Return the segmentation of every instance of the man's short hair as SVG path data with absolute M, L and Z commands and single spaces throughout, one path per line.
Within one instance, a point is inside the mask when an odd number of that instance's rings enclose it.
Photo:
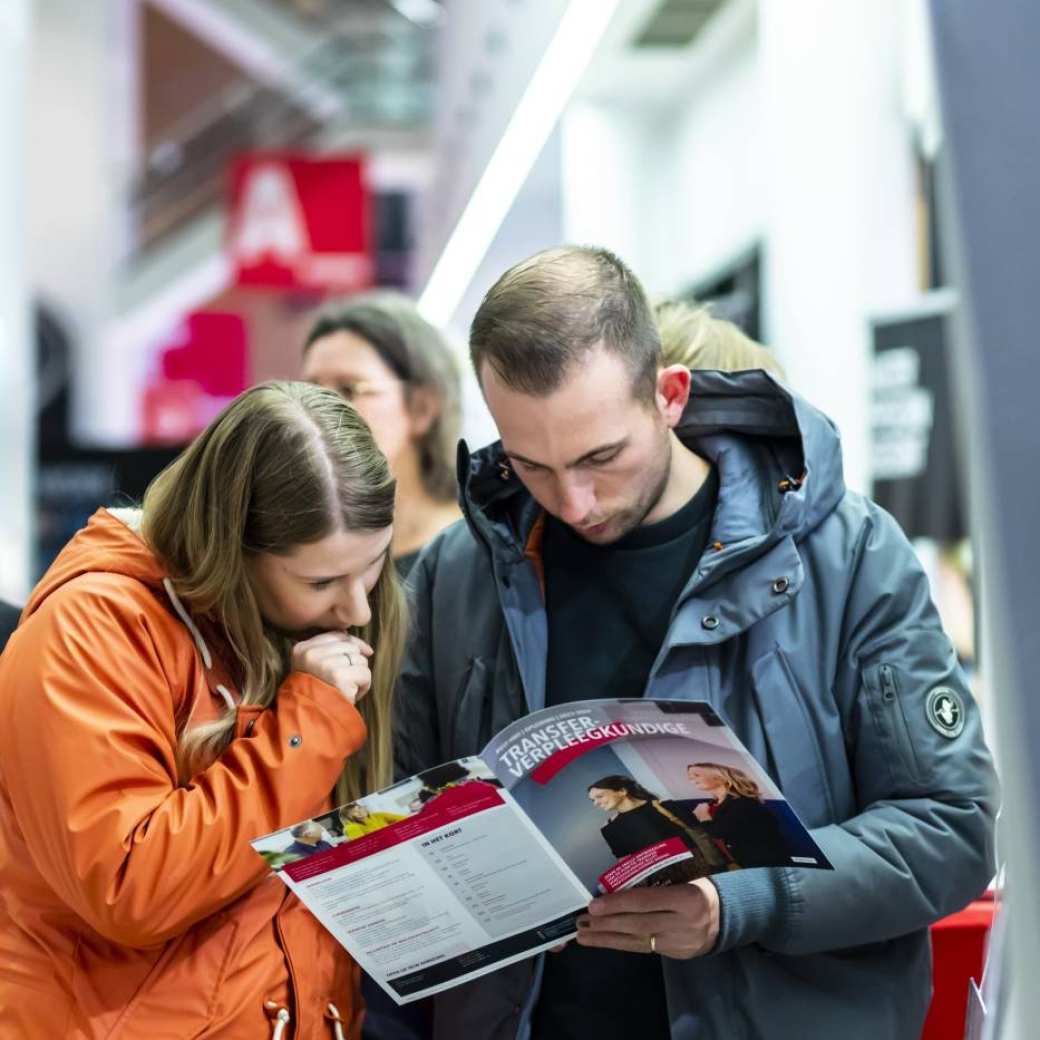
M 485 295 L 470 328 L 470 357 L 479 379 L 485 361 L 510 389 L 534 396 L 546 396 L 558 389 L 575 364 L 598 345 L 621 358 L 631 371 L 634 397 L 648 403 L 653 401 L 662 351 L 656 322 L 644 289 L 629 267 L 607 249 L 579 246 L 568 246 L 540 252 L 507 270 Z

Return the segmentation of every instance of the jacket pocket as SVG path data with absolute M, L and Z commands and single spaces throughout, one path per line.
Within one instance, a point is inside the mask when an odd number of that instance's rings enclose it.
M 817 733 L 803 696 L 789 663 L 778 647 L 756 660 L 752 666 L 753 688 L 775 776 L 785 798 L 808 827 L 826 825 L 837 820 L 832 792 Z
M 490 720 L 488 680 L 489 670 L 484 659 L 480 657 L 473 657 L 461 679 L 455 699 L 452 719 L 450 757 L 457 758 L 478 754 L 490 738 Z
M 915 786 L 922 781 L 921 768 L 909 729 L 899 685 L 899 674 L 896 666 L 883 659 L 863 668 L 862 678 L 873 723 L 879 740 L 890 752 L 886 756 L 890 773 L 895 781 L 908 783 Z
M 140 985 L 109 1035 L 110 1040 L 128 1040 L 132 1037 L 160 1037 L 176 1035 L 187 1040 L 205 1034 L 219 1004 L 222 989 L 235 953 L 235 940 L 240 926 L 232 912 L 224 911 L 205 919 L 181 937 L 171 940 Z

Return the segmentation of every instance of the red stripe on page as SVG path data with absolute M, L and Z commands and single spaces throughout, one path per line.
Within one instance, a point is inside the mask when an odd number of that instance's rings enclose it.
M 614 892 L 645 871 L 659 866 L 677 857 L 689 858 L 689 850 L 679 837 L 666 839 L 622 858 L 612 868 L 601 875 L 598 879 L 605 892 Z

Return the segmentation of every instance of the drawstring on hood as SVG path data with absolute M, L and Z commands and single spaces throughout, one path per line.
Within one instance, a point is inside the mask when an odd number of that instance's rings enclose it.
M 176 612 L 191 634 L 196 647 L 200 654 L 206 669 L 211 670 L 213 666 L 211 653 L 200 631 L 187 612 L 176 593 L 170 578 L 165 576 L 162 581 L 162 585 Z M 232 695 L 223 684 L 217 684 L 216 689 L 223 699 L 228 710 L 235 711 L 238 705 Z
M 174 589 L 172 582 L 169 577 L 164 577 L 162 583 L 165 590 L 176 612 L 190 632 L 197 647 L 207 670 L 212 669 L 212 656 L 199 630 L 181 603 Z

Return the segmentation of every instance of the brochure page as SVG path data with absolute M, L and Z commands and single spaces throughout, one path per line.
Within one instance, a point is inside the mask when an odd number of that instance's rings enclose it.
M 444 763 L 385 790 L 251 842 L 255 849 L 361 965 L 399 1004 L 420 999 L 554 946 L 576 933 L 575 921 L 595 894 L 635 887 L 686 883 L 723 871 L 757 867 L 833 869 L 769 777 L 706 702 L 635 700 L 587 700 L 533 713 L 500 732 L 479 756 Z
M 252 845 L 376 982 L 401 1004 L 422 998 L 552 946 L 575 934 L 575 917 L 587 907 L 590 896 L 480 758 L 469 758 L 446 764 L 332 812 L 254 841 Z

